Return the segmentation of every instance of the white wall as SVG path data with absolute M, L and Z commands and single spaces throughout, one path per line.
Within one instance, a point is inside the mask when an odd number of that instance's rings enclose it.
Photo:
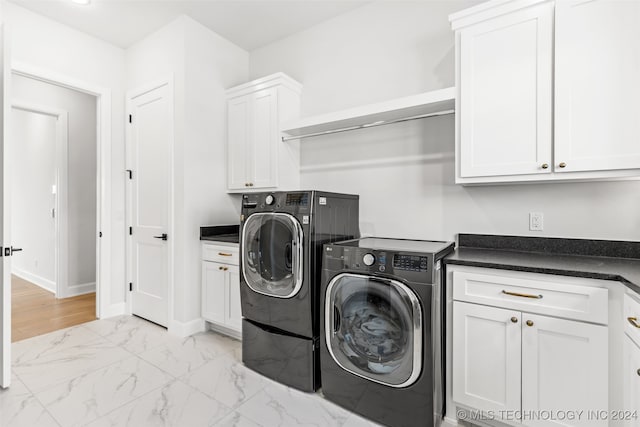
M 189 19 L 186 28 L 186 135 L 188 143 L 184 145 L 184 217 L 185 249 L 183 253 L 185 269 L 182 279 L 186 285 L 182 309 L 175 312 L 183 317 L 178 320 L 188 320 L 201 317 L 201 245 L 199 239 L 200 225 L 222 225 L 239 223 L 241 196 L 227 194 L 226 154 L 227 112 L 225 89 L 248 82 L 249 64 L 249 54 L 245 51 L 196 22 Z
M 25 77 L 14 75 L 12 79 L 12 96 L 14 100 L 34 105 L 44 106 L 57 110 L 62 110 L 68 112 L 68 192 L 68 290 L 73 294 L 85 293 L 95 291 L 96 261 L 96 181 L 97 177 L 96 98 L 84 93 Z M 20 259 L 27 259 L 31 250 L 37 246 L 38 240 L 26 242 L 20 241 L 17 235 L 13 233 L 12 240 L 24 247 L 26 251 L 13 259 L 13 264 L 29 274 L 35 267 L 33 263 L 20 265 Z M 19 228 L 36 221 L 31 215 L 40 215 L 40 211 L 29 211 L 12 215 L 12 224 Z M 42 158 L 41 163 L 53 166 L 56 158 L 43 151 L 35 151 L 30 154 Z M 13 156 L 19 162 L 28 162 L 27 153 Z M 20 196 L 28 198 L 43 197 L 21 192 Z M 14 188 L 19 189 L 23 180 L 14 180 Z M 50 212 L 45 212 L 44 218 L 52 224 Z M 47 187 L 49 195 L 47 202 L 52 200 L 50 187 Z M 21 142 L 19 138 L 14 138 L 15 144 L 19 146 Z
M 127 86 L 130 91 L 173 75 L 175 100 L 174 151 L 174 236 L 173 240 L 175 257 L 174 272 L 174 319 L 169 320 L 184 324 L 200 317 L 200 258 L 199 229 L 200 225 L 239 223 L 239 199 L 226 194 L 225 156 L 226 108 L 224 89 L 248 81 L 248 53 L 212 32 L 188 17 L 182 16 L 128 49 L 126 53 L 127 73 Z
M 111 168 L 105 171 L 104 191 L 108 199 L 106 204 L 111 206 L 111 223 L 103 223 L 103 236 L 100 241 L 101 246 L 111 261 L 111 268 L 103 270 L 102 277 L 107 279 L 100 291 L 106 302 L 107 310 L 100 315 L 116 314 L 124 309 L 125 284 L 124 263 L 124 130 L 124 51 L 116 47 L 10 3 L 4 3 L 3 19 L 9 28 L 11 43 L 11 58 L 14 63 L 20 63 L 77 81 L 108 90 L 111 96 L 111 139 L 103 142 L 106 151 L 110 150 L 111 160 Z
M 51 188 L 56 179 L 55 163 L 57 138 L 57 117 L 18 109 L 13 109 L 11 115 L 11 137 L 14 142 L 12 149 L 11 158 L 13 190 L 11 197 L 11 233 L 13 244 L 24 249 L 12 258 L 12 273 L 55 293 L 55 254 L 56 234 L 55 221 L 50 213 L 55 204 L 55 196 L 52 195 Z
M 463 187 L 454 184 L 454 124 L 452 116 L 447 116 L 305 140 L 301 143 L 302 187 L 356 193 L 361 195 L 361 227 L 363 233 L 402 238 L 451 239 L 458 233 L 481 233 L 635 240 L 640 239 L 640 185 L 639 181 Z M 381 2 L 359 8 L 302 32 L 252 52 L 250 59 L 250 78 L 257 78 L 278 71 L 283 71 L 303 83 L 302 117 L 432 90 L 454 85 L 454 36 L 447 19 L 449 14 L 479 2 L 475 1 Z M 544 212 L 544 232 L 528 231 L 528 215 L 530 211 Z

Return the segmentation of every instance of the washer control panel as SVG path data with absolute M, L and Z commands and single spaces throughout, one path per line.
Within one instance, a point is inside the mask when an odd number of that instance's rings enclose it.
M 363 257 L 363 262 L 366 266 L 370 266 L 374 264 L 376 259 L 374 255 L 370 253 L 366 253 Z
M 418 272 L 427 272 L 428 264 L 428 259 L 426 256 L 422 256 L 405 254 L 398 253 L 393 255 L 393 265 L 394 269 L 399 270 L 411 271 Z
M 324 245 L 323 270 L 332 274 L 340 271 L 394 277 L 415 283 L 432 284 L 442 276 L 441 260 L 455 249 L 453 243 L 448 242 L 374 238 L 362 238 Z M 389 245 L 389 250 L 384 246 Z

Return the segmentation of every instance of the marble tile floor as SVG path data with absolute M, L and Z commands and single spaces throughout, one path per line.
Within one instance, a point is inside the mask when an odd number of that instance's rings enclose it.
M 132 316 L 98 320 L 14 343 L 12 347 L 12 385 L 8 390 L 0 390 L 0 427 L 63 427 L 80 426 L 101 427 L 130 426 L 134 427 L 157 426 L 191 427 L 208 426 L 268 427 L 277 426 L 374 426 L 376 425 L 325 400 L 318 394 L 307 394 L 276 383 L 244 367 L 241 362 L 241 342 L 212 332 L 201 333 L 185 339 L 171 336 L 161 327 Z

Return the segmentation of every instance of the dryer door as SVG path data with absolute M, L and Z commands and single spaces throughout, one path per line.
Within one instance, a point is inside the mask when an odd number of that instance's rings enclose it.
M 303 231 L 299 223 L 292 215 L 281 213 L 255 213 L 248 217 L 244 225 L 242 235 L 242 266 L 244 278 L 248 286 L 255 292 L 269 296 L 281 298 L 291 298 L 298 293 L 302 285 L 303 273 L 302 269 L 303 253 Z
M 356 274 L 342 273 L 333 278 L 327 288 L 325 302 L 325 326 L 327 346 L 334 361 L 342 368 L 363 378 L 392 387 L 406 387 L 415 382 L 419 376 L 422 368 L 422 312 L 419 300 L 413 291 L 400 281 Z

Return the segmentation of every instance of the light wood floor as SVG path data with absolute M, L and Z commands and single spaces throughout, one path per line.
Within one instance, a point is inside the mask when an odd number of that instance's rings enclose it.
M 54 294 L 16 276 L 12 276 L 12 342 L 18 341 L 75 325 L 95 320 L 96 310 L 95 306 L 96 294 L 94 293 L 63 299 L 56 299 Z

